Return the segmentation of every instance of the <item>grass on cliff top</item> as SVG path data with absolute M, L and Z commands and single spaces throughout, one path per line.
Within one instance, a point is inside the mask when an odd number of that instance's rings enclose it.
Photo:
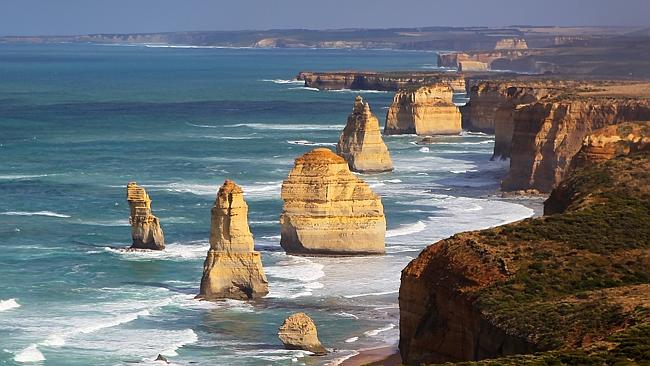
M 650 173 L 645 171 L 648 153 L 615 160 L 577 172 L 572 178 L 574 198 L 586 202 L 576 210 L 521 222 L 479 232 L 481 242 L 494 247 L 500 259 L 513 268 L 515 273 L 504 283 L 497 283 L 478 291 L 476 304 L 492 321 L 512 334 L 525 338 L 547 350 L 563 347 L 580 347 L 584 340 L 591 340 L 603 337 L 615 330 L 650 320 L 650 303 L 634 311 L 626 310 L 606 296 L 596 296 L 600 291 L 650 283 L 650 195 L 646 193 L 650 182 Z
M 618 366 L 639 365 L 650 365 L 650 324 L 643 324 L 631 327 L 622 332 L 609 336 L 607 340 L 609 345 L 614 347 L 610 349 L 605 345 L 587 350 L 550 351 L 531 355 L 514 356 L 475 362 L 462 362 L 455 365 L 472 366 L 513 366 L 517 365 L 532 366 L 545 366 L 549 365 L 568 366 L 593 365 L 614 365 Z

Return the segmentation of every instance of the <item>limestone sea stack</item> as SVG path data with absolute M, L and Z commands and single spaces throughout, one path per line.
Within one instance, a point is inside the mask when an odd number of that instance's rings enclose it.
M 365 182 L 350 172 L 347 161 L 326 148 L 317 148 L 294 160 L 295 164 L 282 186 L 281 196 L 284 201 L 284 208 L 280 218 L 281 228 L 281 245 L 288 254 L 323 255 L 350 255 L 381 254 L 385 253 L 385 237 L 386 225 L 381 198 L 371 190 Z
M 317 355 L 323 355 L 327 353 L 327 351 L 322 345 L 318 337 L 316 325 L 310 317 L 304 313 L 296 313 L 286 318 L 279 330 L 278 335 L 287 350 L 304 350 L 315 353 Z
M 433 85 L 420 87 L 415 89 L 405 89 L 397 92 L 387 114 L 384 134 L 388 135 L 401 134 L 434 135 L 460 134 L 461 130 L 461 114 L 457 106 L 452 102 L 453 90 L 448 84 L 440 83 Z
M 152 214 L 151 207 L 151 200 L 145 190 L 134 182 L 127 183 L 127 198 L 130 208 L 130 212 L 129 223 L 131 224 L 132 240 L 132 244 L 131 248 L 136 249 L 162 250 L 165 248 L 164 239 L 164 235 L 158 218 Z
M 393 166 L 388 149 L 382 138 L 378 119 L 372 114 L 368 103 L 364 103 L 361 96 L 357 96 L 355 102 L 352 113 L 348 116 L 347 123 L 339 139 L 336 150 L 348 163 L 350 170 L 363 173 L 372 172 L 383 172 L 393 170 Z
M 265 296 L 268 292 L 268 283 L 263 269 L 260 252 L 254 251 L 253 237 L 250 231 L 247 220 L 248 207 L 244 199 L 242 188 L 230 180 L 226 180 L 219 190 L 212 210 L 210 242 L 210 247 L 205 262 L 199 297 L 209 300 L 224 298 L 247 300 Z

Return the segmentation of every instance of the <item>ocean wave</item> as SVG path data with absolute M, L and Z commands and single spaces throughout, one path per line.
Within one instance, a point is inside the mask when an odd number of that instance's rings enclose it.
M 186 121 L 186 125 L 193 126 L 193 127 L 206 128 L 219 128 L 224 126 L 209 125 L 195 124 L 187 122 Z
M 294 90 L 301 90 L 316 91 L 320 91 L 320 89 L 311 87 L 301 86 L 303 87 L 292 87 L 287 89 Z
M 354 298 L 364 297 L 375 296 L 381 296 L 385 295 L 394 294 L 398 292 L 399 291 L 386 291 L 382 292 L 377 292 L 367 293 L 348 295 L 347 295 L 342 296 L 349 299 Z
M 306 258 L 289 256 L 281 253 L 282 259 L 272 266 L 265 267 L 265 272 L 268 277 L 277 279 L 269 281 L 270 291 L 267 297 L 272 298 L 294 298 L 313 295 L 313 290 L 322 288 L 324 285 L 316 280 L 325 276 L 322 264 L 316 263 Z
M 421 221 L 416 222 L 416 223 L 408 225 L 403 225 L 395 229 L 387 230 L 386 235 L 387 238 L 392 237 L 414 234 L 422 231 L 426 229 L 426 224 Z
M 0 301 L 0 312 L 6 311 L 8 310 L 17 308 L 21 306 L 16 300 L 12 298 L 13 299 L 4 300 Z
M 342 93 L 352 93 L 356 94 L 371 93 L 380 93 L 382 94 L 389 93 L 389 91 L 375 90 L 362 90 L 342 89 L 339 89 L 335 90 L 327 90 L 327 92 Z
M 82 221 L 78 223 L 82 225 L 101 226 L 113 227 L 118 226 L 130 226 L 128 219 L 117 219 L 115 220 L 93 221 Z
M 276 130 L 295 131 L 312 130 L 316 131 L 323 130 L 340 130 L 344 128 L 344 125 L 328 125 L 306 124 L 276 124 L 254 123 L 242 123 L 238 124 L 223 125 L 225 127 L 246 127 L 254 129 L 263 130 Z
M 359 338 L 360 337 L 351 337 L 347 339 L 344 341 L 347 343 L 352 343 L 356 342 Z
M 17 211 L 9 211 L 5 212 L 1 212 L 0 215 L 13 216 L 43 216 L 61 218 L 69 218 L 72 216 L 68 215 L 54 212 L 50 211 L 39 211 L 35 212 Z
M 427 147 L 422 147 L 418 150 L 421 152 L 428 152 L 431 150 Z
M 263 79 L 260 81 L 267 82 L 271 82 L 277 84 L 303 84 L 304 86 L 304 81 L 293 79 Z
M 314 142 L 307 140 L 288 140 L 287 143 L 295 145 L 312 146 L 336 146 L 336 143 Z
M 36 344 L 32 344 L 15 355 L 14 361 L 22 363 L 28 363 L 44 361 L 46 360 L 42 353 L 39 350 Z
M 380 328 L 364 332 L 364 335 L 371 337 L 375 336 L 383 332 L 388 331 L 394 328 L 395 328 L 395 324 L 390 323 L 390 324 L 385 327 Z
M 353 314 L 345 312 L 338 312 L 334 314 L 342 317 L 347 318 L 359 319 L 359 317 Z
M 181 332 L 183 333 L 178 334 L 178 340 L 174 343 L 168 348 L 160 352 L 161 355 L 169 357 L 178 356 L 177 350 L 185 346 L 186 345 L 196 343 L 198 340 L 198 335 L 191 329 L 186 329 Z
M 50 176 L 50 174 L 41 174 L 27 175 L 12 174 L 8 175 L 0 175 L 0 180 L 16 180 L 29 179 L 45 177 Z
M 118 255 L 124 260 L 135 261 L 166 260 L 191 260 L 205 257 L 209 247 L 209 243 L 205 242 L 200 245 L 195 244 L 191 245 L 177 243 L 167 244 L 164 250 L 139 250 L 135 251 L 125 250 L 128 248 L 117 248 L 105 247 L 104 250 L 111 253 Z

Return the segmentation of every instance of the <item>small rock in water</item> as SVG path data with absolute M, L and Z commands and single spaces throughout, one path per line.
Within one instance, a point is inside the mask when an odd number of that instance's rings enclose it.
M 162 361 L 166 363 L 169 363 L 168 359 L 162 355 L 160 354 L 158 354 L 157 359 L 156 357 L 155 361 Z
M 304 313 L 295 313 L 287 318 L 279 329 L 278 335 L 287 350 L 305 350 L 313 353 L 318 356 L 327 354 L 327 350 L 323 347 L 318 338 L 316 325 L 310 317 Z

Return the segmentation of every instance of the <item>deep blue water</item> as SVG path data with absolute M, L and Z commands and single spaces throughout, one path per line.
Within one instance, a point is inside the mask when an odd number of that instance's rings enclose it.
M 161 352 L 175 364 L 321 364 L 351 355 L 358 349 L 397 342 L 399 271 L 428 244 L 457 232 L 500 224 L 530 215 L 531 209 L 491 197 L 506 166 L 489 162 L 494 136 L 475 134 L 436 138 L 436 143 L 423 147 L 415 144 L 416 136 L 386 137 L 396 168 L 393 173 L 362 176 L 382 197 L 388 222 L 386 257 L 308 258 L 286 256 L 279 245 L 280 186 L 296 157 L 319 145 L 333 147 L 350 111 L 356 92 L 317 92 L 290 81 L 299 70 L 363 69 L 367 70 L 428 68 L 435 64 L 435 53 L 382 51 L 312 50 L 192 49 L 85 45 L 0 45 L 0 328 L 0 364 L 111 365 L 133 362 L 149 363 Z M 267 298 L 251 303 L 232 301 L 213 303 L 196 301 L 209 232 L 210 212 L 217 189 L 227 177 L 243 186 L 249 206 L 249 222 L 272 289 Z M 132 180 L 146 187 L 165 232 L 167 250 L 154 253 L 125 253 L 112 248 L 131 245 L 124 186 Z M 294 311 L 305 311 L 315 319 L 324 346 L 338 350 L 326 358 L 309 357 L 300 352 L 283 350 L 276 333 L 283 319 Z M 362 92 L 381 122 L 392 99 L 391 93 Z

